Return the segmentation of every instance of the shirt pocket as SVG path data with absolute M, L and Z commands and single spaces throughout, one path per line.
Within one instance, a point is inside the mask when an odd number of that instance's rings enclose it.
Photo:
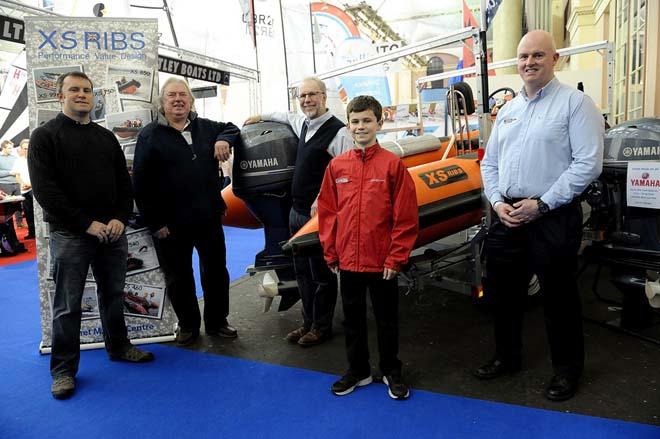
M 509 142 L 514 141 L 519 138 L 520 134 L 521 121 L 520 118 L 514 117 L 505 117 L 502 121 L 498 126 L 497 131 L 498 135 L 497 138 L 498 144 L 503 145 L 507 145 Z
M 554 118 L 542 117 L 537 120 L 537 127 L 536 132 L 543 143 L 552 144 L 566 141 L 566 137 L 568 134 L 568 124 L 566 120 L 562 118 Z

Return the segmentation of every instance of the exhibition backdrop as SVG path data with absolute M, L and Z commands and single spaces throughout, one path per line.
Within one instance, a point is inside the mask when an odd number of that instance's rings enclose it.
M 158 93 L 158 40 L 157 19 L 114 19 L 47 17 L 25 17 L 29 122 L 32 130 L 54 117 L 60 110 L 55 87 L 58 76 L 71 70 L 84 71 L 94 83 L 94 104 L 91 119 L 112 131 L 123 148 L 130 169 L 137 134 L 154 116 Z M 158 263 L 151 236 L 146 229 L 128 229 L 129 256 L 127 262 L 127 278 L 124 293 L 124 307 L 129 336 L 132 340 L 151 341 L 172 339 L 176 318 L 165 295 L 164 277 Z M 42 334 L 41 350 L 47 352 L 51 345 L 51 305 L 54 283 L 51 276 L 47 225 L 43 222 L 41 209 L 35 204 L 35 212 Z M 82 306 L 81 347 L 94 347 L 103 342 L 103 337 L 94 278 L 90 271 L 83 296 Z

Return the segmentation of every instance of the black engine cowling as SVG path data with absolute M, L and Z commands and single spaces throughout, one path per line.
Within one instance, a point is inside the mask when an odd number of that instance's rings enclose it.
M 289 191 L 295 165 L 298 138 L 288 125 L 275 122 L 263 122 L 245 126 L 241 131 L 242 144 L 234 150 L 233 181 L 233 191 L 240 198 L 263 195 L 265 193 L 275 193 L 283 191 Z
M 605 134 L 603 171 L 597 182 L 593 183 L 586 192 L 586 200 L 591 207 L 590 228 L 601 231 L 604 239 L 616 245 L 632 248 L 660 251 L 660 216 L 657 210 L 629 206 L 626 197 L 627 169 L 630 161 L 660 161 L 660 119 L 645 118 L 623 123 L 607 130 Z
M 599 179 L 588 188 L 585 194 L 585 198 L 591 208 L 586 232 L 596 238 L 593 243 L 585 249 L 586 258 L 610 265 L 611 281 L 623 294 L 622 310 L 620 323 L 623 328 L 638 330 L 649 326 L 652 322 L 652 314 L 644 292 L 648 269 L 655 272 L 660 271 L 660 215 L 657 209 L 628 206 L 627 194 L 628 174 L 628 164 L 632 161 L 660 161 L 660 119 L 646 118 L 623 123 L 610 129 L 605 132 L 603 171 Z
M 292 205 L 291 187 L 297 152 L 298 138 L 288 125 L 275 122 L 262 122 L 244 126 L 241 132 L 241 144 L 234 148 L 234 160 L 232 181 L 234 194 L 243 200 L 252 213 L 264 226 L 265 248 L 255 256 L 255 271 L 275 270 L 279 279 L 278 292 L 282 297 L 279 307 L 280 312 L 290 308 L 299 298 L 297 286 L 293 281 L 295 277 L 291 257 L 283 254 L 280 243 L 289 240 L 289 213 Z M 281 286 L 290 283 L 288 287 Z

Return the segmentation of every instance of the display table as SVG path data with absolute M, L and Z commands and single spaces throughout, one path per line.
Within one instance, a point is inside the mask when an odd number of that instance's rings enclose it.
M 8 196 L 1 200 L 0 201 L 0 223 L 4 223 L 8 221 L 15 213 L 21 209 L 21 202 L 24 201 L 24 197 L 20 196 Z

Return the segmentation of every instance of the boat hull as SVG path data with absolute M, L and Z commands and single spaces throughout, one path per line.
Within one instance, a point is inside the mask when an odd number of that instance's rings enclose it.
M 450 158 L 407 168 L 415 184 L 419 213 L 419 233 L 415 247 L 419 247 L 458 232 L 472 226 L 480 224 L 483 216 L 483 205 L 481 197 L 482 183 L 478 162 L 475 153 L 467 156 Z M 296 254 L 317 252 L 320 244 L 318 236 L 318 219 L 314 217 L 283 246 L 284 251 Z

